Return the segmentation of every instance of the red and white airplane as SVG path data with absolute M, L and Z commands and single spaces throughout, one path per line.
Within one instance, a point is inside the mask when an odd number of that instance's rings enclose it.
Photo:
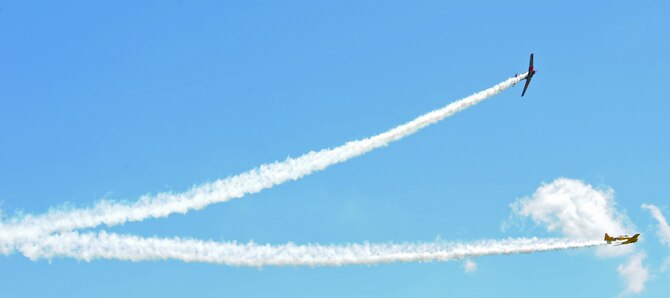
M 521 96 L 523 97 L 530 83 L 533 76 L 536 72 L 534 69 L 533 64 L 533 53 L 531 53 L 530 57 L 530 61 L 528 70 L 528 74 L 526 78 L 525 77 L 526 82 Z

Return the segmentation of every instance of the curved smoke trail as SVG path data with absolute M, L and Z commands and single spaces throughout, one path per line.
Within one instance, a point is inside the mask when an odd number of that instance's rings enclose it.
M 266 164 L 241 174 L 201 185 L 179 194 L 161 193 L 154 196 L 144 196 L 134 203 L 113 203 L 106 201 L 101 201 L 91 208 L 70 210 L 54 210 L 42 215 L 27 215 L 20 218 L 14 218 L 0 223 L 0 249 L 6 253 L 12 247 L 11 243 L 34 238 L 53 232 L 95 227 L 104 224 L 110 226 L 132 221 L 140 221 L 150 218 L 165 217 L 173 213 L 183 213 L 204 208 L 210 204 L 223 202 L 257 192 L 292 180 L 296 180 L 305 176 L 387 145 L 480 102 L 507 89 L 525 78 L 527 73 L 508 79 L 490 88 L 449 104 L 442 108 L 432 111 L 417 118 L 383 133 L 367 138 L 349 142 L 339 147 L 310 152 L 298 158 L 289 158 L 285 161 Z

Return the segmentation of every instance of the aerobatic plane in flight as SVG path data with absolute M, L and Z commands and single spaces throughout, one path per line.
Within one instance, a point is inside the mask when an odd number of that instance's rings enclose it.
M 627 235 L 623 235 L 615 237 L 609 236 L 606 232 L 605 235 L 604 239 L 607 243 L 608 244 L 612 244 L 610 243 L 614 242 L 619 245 L 630 244 L 637 242 L 640 234 L 636 234 L 632 236 L 633 237 Z
M 534 69 L 533 62 L 533 53 L 531 53 L 530 57 L 530 61 L 528 70 L 528 74 L 526 78 L 525 77 L 526 82 L 521 96 L 522 98 L 524 96 L 529 85 L 533 76 L 536 72 Z

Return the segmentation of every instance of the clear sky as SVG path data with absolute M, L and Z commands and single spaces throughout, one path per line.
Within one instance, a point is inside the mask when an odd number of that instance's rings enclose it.
M 539 226 L 500 229 L 511 213 L 510 204 L 559 177 L 578 179 L 599 188 L 613 188 L 617 209 L 628 217 L 645 237 L 637 249 L 646 251 L 650 275 L 643 297 L 666 297 L 670 289 L 670 273 L 658 270 L 669 251 L 656 237 L 656 222 L 640 204 L 670 205 L 670 137 L 670 105 L 667 90 L 670 47 L 668 1 L 518 1 L 402 2 L 336 1 L 328 3 L 300 2 L 135 1 L 94 4 L 88 2 L 2 1 L 0 7 L 0 199 L 4 214 L 42 213 L 58 205 L 90 206 L 101 199 L 136 201 L 143 194 L 168 191 L 181 192 L 192 186 L 246 171 L 259 165 L 376 134 L 526 70 L 529 53 L 534 52 L 537 73 L 523 100 L 520 85 L 397 143 L 299 180 L 196 212 L 102 229 L 125 234 L 279 244 L 287 242 L 337 244 L 353 242 L 460 241 L 514 237 L 561 237 Z M 616 269 L 627 257 L 601 258 L 590 250 L 476 258 L 476 271 L 465 273 L 463 261 L 318 268 L 242 268 L 171 261 L 137 262 L 98 260 L 89 263 L 63 258 L 33 261 L 18 253 L 0 257 L 0 291 L 3 297 L 186 297 L 448 297 L 517 297 L 616 296 L 626 288 Z

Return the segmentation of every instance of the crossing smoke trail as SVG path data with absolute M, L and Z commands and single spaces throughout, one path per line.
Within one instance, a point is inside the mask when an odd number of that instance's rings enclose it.
M 210 204 L 227 201 L 236 198 L 240 198 L 247 194 L 251 194 L 291 180 L 295 180 L 338 163 L 348 160 L 389 144 L 480 102 L 507 89 L 526 77 L 527 73 L 508 79 L 490 88 L 454 102 L 440 109 L 435 110 L 385 132 L 372 137 L 349 142 L 339 147 L 310 152 L 298 158 L 289 158 L 285 161 L 266 164 L 241 174 L 201 185 L 179 194 L 161 193 L 154 196 L 143 196 L 135 203 L 116 203 L 101 201 L 91 208 L 70 210 L 53 210 L 43 215 L 26 215 L 21 218 L 13 218 L 0 223 L 0 250 L 6 253 L 12 246 L 12 242 L 20 242 L 24 239 L 31 239 L 53 232 L 95 227 L 104 224 L 109 226 L 121 224 L 130 221 L 140 221 L 150 218 L 165 217 L 173 213 L 185 213 L 191 210 L 199 210 Z
M 241 244 L 234 242 L 219 242 L 174 238 L 142 238 L 135 236 L 127 236 L 102 232 L 81 234 L 74 232 L 67 232 L 62 234 L 50 235 L 33 243 L 26 243 L 20 247 L 20 251 L 26 256 L 34 260 L 45 258 L 68 257 L 86 261 L 98 259 L 113 259 L 131 261 L 170 260 L 209 263 L 236 266 L 260 267 L 265 266 L 320 266 L 369 265 L 385 263 L 446 261 L 458 259 L 492 255 L 503 255 L 575 249 L 604 245 L 604 241 L 591 241 L 560 239 L 523 238 L 500 240 L 487 240 L 470 243 L 450 243 L 439 241 L 423 243 L 383 244 L 372 244 L 320 245 L 316 244 L 298 245 L 290 243 L 282 245 Z

